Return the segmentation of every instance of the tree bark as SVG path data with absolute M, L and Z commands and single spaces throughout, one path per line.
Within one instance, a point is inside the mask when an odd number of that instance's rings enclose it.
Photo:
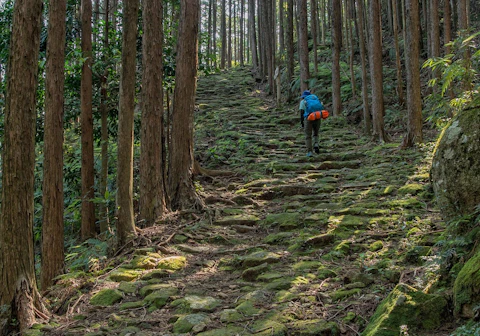
M 245 0 L 241 0 L 240 7 L 240 38 L 239 36 L 240 41 L 239 45 L 240 61 L 240 65 L 243 66 L 245 62 L 244 56 L 245 52 L 244 53 L 245 37 L 245 23 L 244 25 L 245 19 L 244 20 L 245 12 Z
M 341 16 L 342 14 L 341 5 L 341 1 L 333 1 L 332 16 L 332 41 L 333 45 L 332 52 L 332 92 L 333 114 L 335 116 L 340 116 L 342 111 L 341 94 L 340 64 L 340 57 L 342 42 L 342 20 Z
M 100 175 L 100 182 L 99 191 L 101 197 L 105 197 L 107 191 L 108 177 L 108 147 L 109 143 L 108 118 L 108 69 L 106 66 L 101 77 L 101 102 L 100 106 L 101 120 L 101 153 L 102 163 Z M 105 0 L 105 9 L 104 18 L 105 22 L 104 27 L 104 34 L 103 45 L 104 51 L 103 60 L 106 64 L 107 62 L 109 46 L 109 27 L 110 23 L 109 14 L 109 0 Z M 98 208 L 100 228 L 100 233 L 105 232 L 109 229 L 109 221 L 108 208 L 105 200 L 100 203 Z
M 450 0 L 444 0 L 444 38 L 445 50 L 445 54 L 450 54 L 451 52 L 451 48 L 448 44 L 451 42 L 452 38 L 452 17 L 450 4 Z
M 287 77 L 288 85 L 288 99 L 287 97 L 288 102 L 291 102 L 293 98 L 291 87 L 291 81 L 293 80 L 294 72 L 294 42 L 293 38 L 294 30 L 293 16 L 294 0 L 287 0 L 287 23 L 286 36 L 287 58 L 287 71 L 288 79 Z
M 142 99 L 143 107 L 142 112 L 141 135 L 140 178 L 140 219 L 144 221 L 144 226 L 150 226 L 154 224 L 156 219 L 162 215 L 166 208 L 164 175 L 163 146 L 162 142 L 163 136 L 163 89 L 157 86 L 162 83 L 163 71 L 162 51 L 163 47 L 163 30 L 159 28 L 162 22 L 162 2 L 155 0 L 143 0 L 143 33 L 143 76 L 142 85 L 143 95 Z
M 0 223 L 0 306 L 8 309 L 8 314 L 1 316 L 5 319 L 0 321 L 1 334 L 7 333 L 13 319 L 17 320 L 21 333 L 35 322 L 34 309 L 35 301 L 39 296 L 37 291 L 34 264 L 33 231 L 34 199 L 35 134 L 37 74 L 42 10 L 42 0 L 26 0 L 14 2 L 12 33 L 10 43 L 5 110 L 2 165 L 2 195 Z
M 256 77 L 258 75 L 259 65 L 258 55 L 257 50 L 257 45 L 255 17 L 255 0 L 248 0 L 249 21 L 248 23 L 249 27 L 250 41 L 250 48 L 252 56 L 252 61 L 253 71 Z
M 299 47 L 300 69 L 300 87 L 301 91 L 308 90 L 308 84 L 307 82 L 310 76 L 309 69 L 309 57 L 308 44 L 308 40 L 307 13 L 307 0 L 298 0 L 298 6 L 299 26 L 298 30 L 299 38 Z
M 317 30 L 318 32 L 317 23 L 317 22 L 316 0 L 311 0 L 310 2 L 311 14 L 311 28 L 312 34 L 313 50 L 314 72 L 315 76 L 317 74 L 318 70 L 318 60 L 317 39 Z
M 196 192 L 193 183 L 193 167 L 194 163 L 193 148 L 193 122 L 198 60 L 197 50 L 198 38 L 198 12 L 199 0 L 181 0 L 181 14 L 179 26 L 179 38 L 177 44 L 177 57 L 176 84 L 174 93 L 171 152 L 169 171 L 169 194 L 171 198 L 171 205 L 174 210 L 183 209 L 190 209 L 194 207 L 204 207 Z
M 92 48 L 92 29 L 91 25 L 92 13 L 92 4 L 91 0 L 81 0 L 82 34 L 81 44 L 84 61 L 82 67 L 81 90 L 81 133 L 82 155 L 82 166 L 81 170 L 82 184 L 81 234 L 82 241 L 95 236 L 95 208 L 92 200 L 94 197 L 94 161 L 93 138 L 93 121 L 92 98 L 93 94 L 92 69 L 93 59 Z
M 420 66 L 419 62 L 420 54 L 420 47 L 419 43 L 420 33 L 419 29 L 420 21 L 418 1 L 414 0 L 406 0 L 406 25 L 407 29 L 406 54 L 407 93 L 408 102 L 407 106 L 408 114 L 408 131 L 403 143 L 402 147 L 410 147 L 423 141 L 422 124 L 422 104 L 421 97 L 420 74 Z
M 405 102 L 403 86 L 402 70 L 401 59 L 398 34 L 398 25 L 397 8 L 398 8 L 397 4 L 397 0 L 392 0 L 393 2 L 392 10 L 393 20 L 393 25 L 394 39 L 396 59 L 397 84 L 397 90 L 399 104 L 403 106 Z
M 358 15 L 358 29 L 360 49 L 360 53 L 362 73 L 362 93 L 363 107 L 364 127 L 366 135 L 371 135 L 372 124 L 369 105 L 368 94 L 368 84 L 367 55 L 365 41 L 364 16 L 364 11 L 363 0 L 356 0 L 357 9 Z
M 42 247 L 41 272 L 41 288 L 45 289 L 53 284 L 53 279 L 64 272 L 64 223 L 63 216 L 64 212 L 63 173 L 63 145 L 64 83 L 65 79 L 64 70 L 65 58 L 66 0 L 49 1 L 49 9 L 45 93 L 44 167 L 43 194 Z
M 369 20 L 370 24 L 370 68 L 371 76 L 372 98 L 372 109 L 374 133 L 378 140 L 384 142 L 388 141 L 384 128 L 384 106 L 383 83 L 382 54 L 381 28 L 380 25 L 380 0 L 370 0 L 370 16 Z
M 117 237 L 118 245 L 122 246 L 127 243 L 130 239 L 136 235 L 134 219 L 133 202 L 133 142 L 134 120 L 135 96 L 136 44 L 137 30 L 138 0 L 124 0 L 123 30 L 122 49 L 122 63 L 120 85 L 119 120 L 118 123 L 118 155 L 117 178 L 117 207 L 118 211 L 117 228 Z
M 226 64 L 227 60 L 227 39 L 226 18 L 226 1 L 228 0 L 222 0 L 221 15 L 221 58 L 220 67 L 221 69 L 225 69 Z

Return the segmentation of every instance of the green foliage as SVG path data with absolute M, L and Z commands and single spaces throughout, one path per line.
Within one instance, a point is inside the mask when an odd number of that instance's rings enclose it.
M 452 336 L 480 336 L 480 322 L 475 322 L 471 321 L 465 325 L 458 328 L 450 335 Z
M 68 248 L 68 251 L 65 257 L 66 266 L 69 272 L 76 271 L 93 271 L 101 269 L 107 258 L 108 244 L 104 241 L 96 239 L 90 239 L 79 245 L 74 245 Z
M 478 38 L 480 35 L 480 31 L 467 37 L 459 37 L 448 45 L 451 47 L 452 52 L 444 57 L 433 58 L 429 59 L 424 63 L 423 68 L 429 68 L 438 76 L 430 80 L 429 85 L 435 89 L 426 99 L 431 111 L 426 119 L 439 126 L 444 126 L 449 118 L 451 116 L 470 105 L 477 105 L 480 101 L 478 95 L 478 91 L 480 84 L 478 70 L 480 66 L 480 51 L 478 51 Z

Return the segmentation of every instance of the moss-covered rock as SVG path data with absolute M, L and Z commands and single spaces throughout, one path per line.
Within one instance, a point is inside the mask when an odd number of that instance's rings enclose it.
M 424 185 L 417 183 L 412 183 L 402 186 L 398 191 L 398 193 L 401 195 L 405 195 L 409 194 L 411 195 L 415 195 L 424 190 Z
M 334 301 L 338 301 L 351 296 L 356 295 L 361 293 L 361 290 L 358 288 L 354 288 L 352 289 L 338 290 L 329 294 L 330 298 Z
M 438 295 L 430 295 L 424 293 L 404 284 L 398 284 L 392 291 L 383 301 L 377 309 L 364 332 L 361 334 L 364 336 L 398 336 L 400 331 L 400 326 L 407 325 L 411 331 L 420 330 L 432 330 L 442 325 L 447 311 L 447 301 L 442 297 Z
M 118 282 L 127 281 L 127 282 L 135 280 L 141 275 L 141 271 L 122 268 L 119 268 L 111 273 L 109 277 L 110 280 L 113 281 Z
M 191 331 L 197 326 L 202 324 L 205 325 L 209 324 L 210 322 L 208 315 L 201 313 L 191 314 L 182 316 L 177 319 L 173 326 L 173 332 L 177 334 L 182 333 L 187 333 Z
M 438 204 L 446 216 L 472 213 L 474 209 L 480 202 L 480 181 L 479 177 L 480 167 L 480 118 L 480 109 L 476 108 L 459 112 L 446 127 L 440 137 L 435 150 L 432 165 L 431 174 L 434 191 L 437 197 Z
M 164 258 L 158 261 L 157 267 L 158 269 L 179 270 L 185 267 L 187 262 L 186 258 L 183 256 L 173 256 L 165 258 Z
M 172 285 L 166 284 L 151 284 L 146 286 L 145 286 L 140 289 L 140 295 L 145 298 L 147 296 L 154 292 L 163 292 L 169 295 L 170 296 L 176 295 L 178 291 L 178 288 Z
M 220 314 L 220 321 L 226 323 L 232 323 L 244 319 L 244 316 L 235 309 L 225 309 L 227 310 L 223 310 Z
M 277 227 L 285 231 L 292 230 L 300 226 L 302 222 L 301 218 L 299 213 L 293 212 L 291 213 L 287 213 L 271 214 L 267 215 L 265 219 L 263 220 L 262 225 L 273 227 Z
M 239 336 L 252 335 L 242 327 L 232 326 L 226 326 L 228 327 L 217 329 L 211 330 L 204 332 L 198 333 L 197 336 Z
M 286 336 L 287 334 L 287 327 L 284 325 L 276 321 L 266 319 L 268 320 L 260 320 L 255 322 L 251 327 L 254 334 L 260 336 Z
M 328 322 L 324 320 L 320 319 L 315 319 L 311 320 L 306 320 L 296 321 L 289 325 L 292 331 L 292 335 L 303 336 L 335 336 L 340 335 L 340 329 L 336 322 Z
M 281 257 L 279 254 L 274 253 L 266 251 L 257 251 L 245 257 L 243 261 L 243 266 L 246 267 L 254 267 L 260 265 L 264 263 L 270 264 L 275 263 L 280 261 Z
M 263 263 L 263 264 L 253 267 L 247 269 L 242 272 L 242 279 L 243 279 L 247 281 L 253 281 L 261 274 L 269 270 L 269 266 L 267 263 Z
M 113 289 L 103 289 L 91 297 L 90 302 L 91 305 L 98 306 L 110 306 L 122 300 L 123 296 L 121 292 L 119 290 Z
M 220 301 L 212 297 L 202 297 L 194 295 L 190 295 L 192 296 L 186 296 L 184 299 L 188 305 L 191 310 L 197 312 L 213 312 L 221 303 Z
M 243 315 L 246 316 L 253 316 L 259 314 L 260 310 L 259 308 L 255 307 L 255 303 L 249 300 L 248 300 L 239 304 L 235 309 Z
M 473 307 L 477 307 L 480 303 L 480 252 L 477 252 L 476 255 L 467 261 L 460 271 L 454 283 L 454 295 L 455 313 L 466 318 L 473 318 L 475 314 Z
M 128 302 L 122 303 L 119 307 L 120 310 L 125 310 L 139 308 L 145 306 L 145 302 L 143 301 L 136 301 L 132 302 Z

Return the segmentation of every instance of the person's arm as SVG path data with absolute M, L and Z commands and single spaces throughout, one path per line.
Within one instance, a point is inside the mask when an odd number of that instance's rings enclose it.
M 306 108 L 305 103 L 305 102 L 303 99 L 300 103 L 299 109 L 300 115 L 300 119 L 301 127 L 304 127 L 304 118 L 305 106 Z

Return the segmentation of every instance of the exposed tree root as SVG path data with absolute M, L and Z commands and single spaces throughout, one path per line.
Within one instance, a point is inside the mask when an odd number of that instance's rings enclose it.
M 231 171 L 217 170 L 213 170 L 201 167 L 199 163 L 195 159 L 194 164 L 193 171 L 193 175 L 200 175 L 213 177 L 222 176 L 232 176 L 236 175 L 236 173 Z

